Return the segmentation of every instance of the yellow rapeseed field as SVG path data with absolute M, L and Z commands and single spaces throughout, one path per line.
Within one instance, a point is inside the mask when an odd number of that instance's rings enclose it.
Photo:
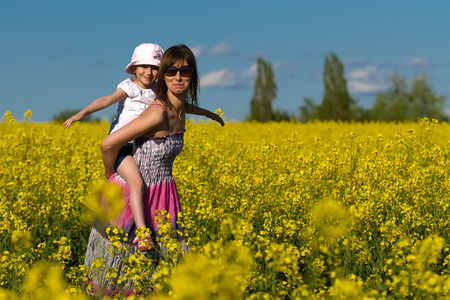
M 180 196 L 185 230 L 190 250 L 182 257 L 177 243 L 170 238 L 169 228 L 159 227 L 164 234 L 160 241 L 167 246 L 169 254 L 152 275 L 145 274 L 151 259 L 138 253 L 128 258 L 129 276 L 135 280 L 135 290 L 142 298 L 155 299 L 431 299 L 450 297 L 450 165 L 450 124 L 423 119 L 418 122 L 396 123 L 285 122 L 279 123 L 229 123 L 222 127 L 216 123 L 188 122 L 184 149 L 175 162 L 174 175 Z M 68 131 L 60 124 L 37 124 L 30 121 L 31 111 L 26 111 L 23 120 L 17 120 L 7 111 L 0 122 L 0 299 L 90 299 L 81 289 L 88 272 L 83 265 L 85 247 L 95 211 L 94 204 L 99 192 L 115 194 L 106 186 L 99 145 L 108 132 L 109 124 L 75 123 Z M 112 237 L 121 228 L 110 228 Z M 113 251 L 120 251 L 120 245 L 115 243 Z M 108 276 L 117 276 L 112 269 Z

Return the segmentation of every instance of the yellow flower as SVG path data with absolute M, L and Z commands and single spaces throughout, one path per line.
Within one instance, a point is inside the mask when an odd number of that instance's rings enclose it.
M 223 116 L 223 111 L 219 108 L 214 112 L 221 117 Z
M 14 121 L 13 116 L 11 112 L 10 111 L 6 111 L 3 117 L 2 118 L 5 122 L 10 124 L 15 122 L 15 119 Z
M 30 120 L 32 115 L 32 112 L 29 108 L 24 114 L 24 122 L 26 122 Z
M 15 249 L 18 250 L 22 248 L 27 249 L 31 247 L 31 233 L 28 231 L 15 230 L 12 234 L 11 239 L 12 244 L 13 244 Z

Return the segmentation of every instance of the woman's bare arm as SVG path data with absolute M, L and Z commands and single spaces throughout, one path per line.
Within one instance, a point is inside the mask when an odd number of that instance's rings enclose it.
M 225 125 L 223 119 L 218 115 L 208 110 L 193 105 L 189 103 L 186 103 L 186 111 L 187 113 L 201 116 L 204 116 L 213 120 L 217 122 L 223 126 Z
M 114 174 L 114 164 L 120 149 L 124 144 L 141 136 L 150 131 L 155 131 L 159 129 L 164 128 L 165 112 L 163 108 L 156 105 L 152 105 L 137 118 L 118 130 L 107 136 L 101 143 L 101 151 L 107 178 Z

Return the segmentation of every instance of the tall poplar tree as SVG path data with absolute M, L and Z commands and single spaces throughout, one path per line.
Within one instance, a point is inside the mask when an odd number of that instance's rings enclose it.
M 273 113 L 272 104 L 276 96 L 277 87 L 274 78 L 273 70 L 271 65 L 261 58 L 257 58 L 257 78 L 254 85 L 254 94 L 251 100 L 250 105 L 250 114 L 247 119 L 256 121 L 261 122 L 266 122 L 272 120 L 274 116 Z
M 344 76 L 344 69 L 343 65 L 334 53 L 331 53 L 326 56 L 323 75 L 324 89 L 324 93 L 321 104 L 317 108 L 317 115 L 319 119 L 326 120 L 338 120 L 347 121 L 355 118 L 356 106 L 356 101 L 349 95 L 347 88 L 347 82 Z

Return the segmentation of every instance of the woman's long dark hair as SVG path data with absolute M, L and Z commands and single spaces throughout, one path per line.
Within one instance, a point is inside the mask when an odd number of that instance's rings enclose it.
M 198 101 L 199 79 L 195 57 L 192 51 L 185 45 L 180 44 L 171 47 L 165 51 L 160 63 L 158 75 L 157 80 L 157 96 L 156 98 L 163 102 L 166 106 L 170 108 L 172 106 L 169 101 L 167 93 L 168 89 L 164 79 L 165 73 L 166 68 L 175 64 L 179 61 L 184 61 L 185 59 L 187 63 L 193 70 L 191 76 L 191 80 L 190 85 L 188 89 L 186 99 L 187 103 L 191 103 L 193 105 L 198 106 Z

